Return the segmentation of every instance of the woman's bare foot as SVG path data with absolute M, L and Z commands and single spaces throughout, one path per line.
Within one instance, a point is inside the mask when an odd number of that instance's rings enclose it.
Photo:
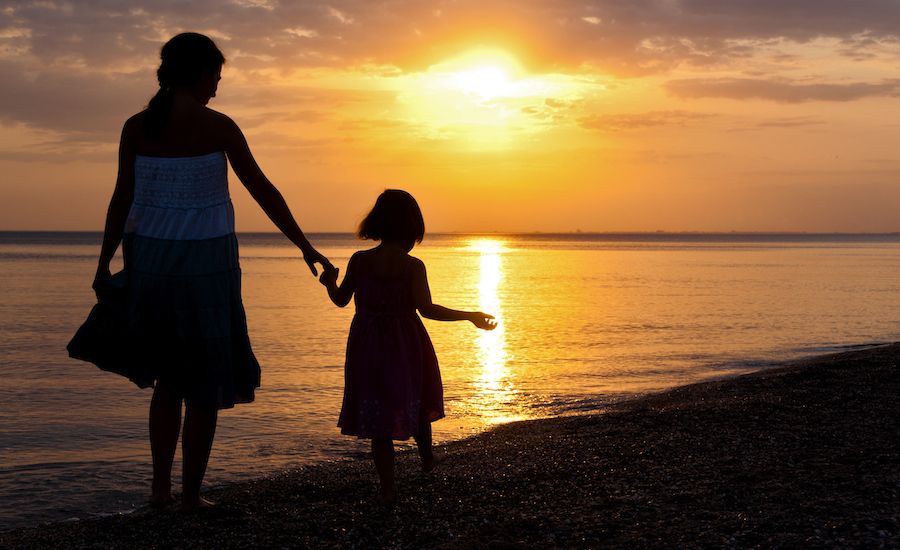
M 202 497 L 196 497 L 198 499 L 182 500 L 181 510 L 184 512 L 191 512 L 196 511 L 202 509 L 212 508 L 217 505 L 213 502 L 208 500 Z
M 148 502 L 151 507 L 156 509 L 163 508 L 175 502 L 175 499 L 171 492 L 171 482 L 169 478 L 159 479 L 155 474 L 151 486 L 151 496 Z
M 158 495 L 152 495 L 148 501 L 149 506 L 154 509 L 161 509 L 171 505 L 175 503 L 176 501 L 174 497 L 171 493 L 166 494 Z
M 160 481 L 155 477 L 151 485 L 151 496 L 148 502 L 151 508 L 160 509 L 175 503 L 176 501 L 171 492 L 171 483 L 168 479 Z

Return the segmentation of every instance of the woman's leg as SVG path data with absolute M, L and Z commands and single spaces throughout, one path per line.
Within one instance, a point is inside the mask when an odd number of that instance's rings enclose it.
M 218 409 L 211 407 L 201 407 L 188 404 L 185 411 L 184 431 L 182 443 L 183 461 L 183 479 L 182 508 L 187 509 L 194 509 L 211 503 L 200 498 L 200 490 L 207 466 L 216 429 Z
M 382 500 L 386 503 L 393 503 L 396 493 L 394 473 L 394 449 L 392 439 L 373 438 L 371 444 L 374 462 L 380 480 Z
M 417 444 L 419 454 L 421 461 L 422 471 L 429 472 L 434 469 L 435 461 L 432 445 L 432 434 L 431 423 L 426 420 L 422 420 L 419 426 L 419 432 L 414 438 Z
M 166 505 L 173 500 L 171 493 L 171 472 L 181 425 L 181 415 L 182 399 L 180 395 L 163 384 L 157 384 L 154 390 L 150 405 L 149 418 L 149 429 L 153 467 L 153 475 L 151 505 L 158 506 Z

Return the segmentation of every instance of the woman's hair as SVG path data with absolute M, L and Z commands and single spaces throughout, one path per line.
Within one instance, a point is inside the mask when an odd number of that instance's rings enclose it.
M 359 238 L 385 241 L 389 240 L 403 242 L 410 251 L 415 243 L 421 243 L 424 237 L 425 228 L 422 213 L 415 199 L 408 192 L 394 189 L 387 189 L 379 196 L 373 208 L 360 224 L 357 233 Z
M 149 102 L 144 120 L 144 128 L 149 135 L 158 135 L 165 125 L 172 107 L 173 92 L 176 87 L 193 85 L 206 74 L 215 74 L 225 62 L 225 58 L 212 39 L 202 34 L 187 32 L 176 35 L 163 46 L 160 53 L 161 63 L 157 71 L 159 90 Z

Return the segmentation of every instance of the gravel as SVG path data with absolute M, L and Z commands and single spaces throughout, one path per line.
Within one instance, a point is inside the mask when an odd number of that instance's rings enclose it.
M 328 462 L 210 491 L 218 507 L 192 514 L 144 510 L 127 515 L 0 532 L 0 548 L 175 548 L 300 547 L 359 548 L 688 547 L 835 547 L 900 548 L 900 343 L 801 361 L 734 378 L 686 386 L 620 404 L 594 414 L 513 423 L 439 448 L 446 460 L 431 474 L 420 473 L 415 453 L 398 453 L 399 503 L 391 510 L 377 504 L 375 475 L 369 459 Z

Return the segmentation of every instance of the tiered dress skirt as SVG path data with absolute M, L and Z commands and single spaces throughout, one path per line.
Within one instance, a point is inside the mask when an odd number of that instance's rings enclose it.
M 241 298 L 241 275 L 232 204 L 228 193 L 226 159 L 222 151 L 198 157 L 163 158 L 138 156 L 136 160 L 134 201 L 126 224 L 123 242 L 124 264 L 124 287 L 119 312 L 124 327 L 119 327 L 116 343 L 107 345 L 118 352 L 101 354 L 104 364 L 94 360 L 101 368 L 124 375 L 143 388 L 162 384 L 184 396 L 188 404 L 222 409 L 252 401 L 260 380 L 260 369 L 248 339 L 246 316 Z

